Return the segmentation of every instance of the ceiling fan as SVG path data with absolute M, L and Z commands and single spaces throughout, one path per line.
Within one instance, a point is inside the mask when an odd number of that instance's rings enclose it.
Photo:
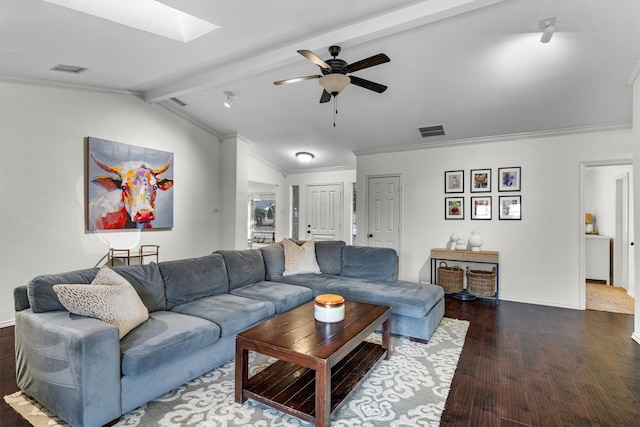
M 354 76 L 347 76 L 347 74 L 367 68 L 385 63 L 390 61 L 389 57 L 385 54 L 381 53 L 359 61 L 349 64 L 346 61 L 336 58 L 342 49 L 338 46 L 330 46 L 328 50 L 332 57 L 331 59 L 323 60 L 313 52 L 309 50 L 298 50 L 297 52 L 313 63 L 320 67 L 322 75 L 312 75 L 288 79 L 274 82 L 275 85 L 279 85 L 314 79 L 319 79 L 319 83 L 324 89 L 320 99 L 320 103 L 328 102 L 333 95 L 334 99 L 349 83 L 380 93 L 384 92 L 387 88 L 387 86 Z

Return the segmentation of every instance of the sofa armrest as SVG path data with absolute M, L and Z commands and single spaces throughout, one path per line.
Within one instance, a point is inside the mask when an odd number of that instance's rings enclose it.
M 30 308 L 15 313 L 16 367 L 17 385 L 26 393 L 38 401 L 72 426 L 101 426 L 121 415 L 120 350 L 117 327 L 92 318 L 79 316 L 63 311 L 35 313 Z

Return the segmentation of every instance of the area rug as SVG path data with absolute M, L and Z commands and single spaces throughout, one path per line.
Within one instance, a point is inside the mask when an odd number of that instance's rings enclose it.
M 333 417 L 331 426 L 364 426 L 369 427 L 386 426 L 438 426 L 469 325 L 467 321 L 444 318 L 427 344 L 411 342 L 407 338 L 391 336 L 392 354 L 390 360 L 380 361 L 352 396 Z M 172 427 L 183 426 L 212 427 L 243 426 L 278 427 L 307 426 L 311 424 L 249 399 L 243 404 L 234 403 L 234 362 L 228 362 L 220 367 L 141 407 L 121 417 L 115 425 L 119 427 L 139 426 L 143 427 L 160 426 Z M 4 397 L 6 402 L 34 426 L 68 426 L 23 393 L 18 392 Z M 252 375 L 276 360 L 250 351 L 250 367 Z M 372 335 L 366 340 L 379 343 L 382 337 L 377 333 Z
M 586 283 L 586 309 L 593 310 L 627 314 L 634 314 L 634 299 L 628 295 L 626 289 L 621 287 L 590 283 Z

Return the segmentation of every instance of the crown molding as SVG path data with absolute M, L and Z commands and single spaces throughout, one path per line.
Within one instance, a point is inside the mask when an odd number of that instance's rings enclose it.
M 559 136 L 585 133 L 610 131 L 614 130 L 631 129 L 631 123 L 612 123 L 610 124 L 587 126 L 539 131 L 517 133 L 453 140 L 441 141 L 407 145 L 392 147 L 386 147 L 367 150 L 362 150 L 354 151 L 355 156 L 373 154 L 399 152 L 433 148 L 451 147 L 465 145 L 506 142 L 527 139 L 538 139 Z
M 302 174 L 318 172 L 339 172 L 353 170 L 357 169 L 355 165 L 340 165 L 342 166 L 323 167 L 315 168 L 295 169 L 287 170 L 286 173 L 289 174 Z
M 193 125 L 203 130 L 208 133 L 214 137 L 220 142 L 225 138 L 213 129 L 209 127 L 204 125 L 200 122 L 188 116 L 181 111 L 168 103 L 173 101 L 165 101 L 155 104 L 160 106 L 167 111 L 183 119 Z
M 68 89 L 93 92 L 134 96 L 135 97 L 144 100 L 144 93 L 142 92 L 99 87 L 84 85 L 69 83 L 43 79 L 38 79 L 12 75 L 4 74 L 0 74 L 0 81 L 3 82 L 21 84 L 35 86 L 55 88 Z

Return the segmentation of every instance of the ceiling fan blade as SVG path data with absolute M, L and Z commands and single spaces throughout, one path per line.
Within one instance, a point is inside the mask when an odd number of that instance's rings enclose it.
M 324 69 L 329 70 L 331 70 L 331 67 L 323 60 L 319 57 L 313 52 L 309 50 L 298 50 L 297 52 L 303 56 L 310 61 Z
M 390 59 L 384 52 L 379 54 L 375 55 L 348 65 L 345 68 L 347 72 L 353 72 L 370 67 L 382 64 L 390 61 Z
M 354 76 L 350 76 L 352 85 L 353 84 L 379 93 L 383 93 L 387 88 L 387 86 L 367 80 Z
M 323 76 L 317 75 L 309 75 L 311 76 L 306 76 L 282 80 L 274 82 L 274 85 L 279 85 L 293 83 L 308 80 L 321 78 Z
M 324 90 L 320 99 L 320 103 L 324 103 L 329 102 L 331 98 L 331 94 L 325 90 Z

